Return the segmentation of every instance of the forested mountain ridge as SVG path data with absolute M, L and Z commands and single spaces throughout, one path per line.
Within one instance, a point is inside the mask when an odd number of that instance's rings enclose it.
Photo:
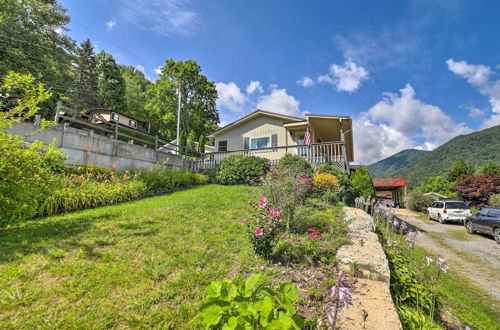
M 409 188 L 419 185 L 427 177 L 433 175 L 445 175 L 458 159 L 463 159 L 477 170 L 490 160 L 500 166 L 500 125 L 493 127 L 465 135 L 461 135 L 454 138 L 432 151 L 423 152 L 418 150 L 405 150 L 392 156 L 368 166 L 372 176 L 406 176 Z M 398 168 L 397 167 L 404 163 L 406 164 Z

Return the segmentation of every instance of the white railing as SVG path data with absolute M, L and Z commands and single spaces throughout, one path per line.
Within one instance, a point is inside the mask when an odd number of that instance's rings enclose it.
M 343 170 L 348 171 L 348 163 L 345 154 L 344 142 L 327 142 L 309 145 L 303 145 L 285 146 L 254 149 L 248 149 L 232 151 L 225 151 L 208 153 L 193 162 L 193 171 L 214 170 L 219 163 L 226 157 L 233 154 L 241 154 L 245 156 L 256 156 L 269 159 L 272 166 L 277 165 L 280 158 L 289 153 L 301 156 L 309 162 L 313 167 L 322 164 L 332 164 L 337 166 Z

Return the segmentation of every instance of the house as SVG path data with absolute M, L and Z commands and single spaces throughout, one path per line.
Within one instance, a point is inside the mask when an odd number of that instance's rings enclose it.
M 257 110 L 221 128 L 208 137 L 214 141 L 216 151 L 206 154 L 199 162 L 199 169 L 212 169 L 226 156 L 235 153 L 240 153 L 246 156 L 253 155 L 270 159 L 271 164 L 275 165 L 281 157 L 287 153 L 291 153 L 303 157 L 314 166 L 325 163 L 334 164 L 349 172 L 349 163 L 354 161 L 352 130 L 352 118 L 348 116 L 307 114 L 304 118 L 292 116 L 261 110 Z M 311 141 L 305 141 L 308 133 Z
M 168 153 L 173 153 L 173 154 L 177 153 L 177 140 L 175 139 L 157 149 L 160 151 Z M 204 145 L 205 153 L 214 152 L 215 150 L 215 146 L 208 145 Z M 199 151 L 199 144 L 198 142 L 194 142 L 195 151 Z
M 93 109 L 91 115 L 93 119 L 92 122 L 97 124 L 105 122 L 110 123 L 116 123 L 121 126 L 136 130 L 145 133 L 150 134 L 151 130 L 151 125 L 143 122 L 129 115 L 123 113 L 116 110 L 107 109 L 103 108 L 96 108 L 98 109 Z

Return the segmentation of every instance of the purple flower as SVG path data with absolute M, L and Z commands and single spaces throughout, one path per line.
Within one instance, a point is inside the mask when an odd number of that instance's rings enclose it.
M 425 259 L 428 267 L 433 261 L 433 259 L 427 256 L 426 255 Z

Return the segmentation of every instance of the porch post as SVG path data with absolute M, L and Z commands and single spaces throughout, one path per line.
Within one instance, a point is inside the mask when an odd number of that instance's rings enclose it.
M 342 154 L 344 161 L 346 169 L 347 174 L 349 174 L 350 170 L 349 167 L 349 163 L 347 157 L 345 143 L 345 136 L 343 130 L 342 119 L 340 119 L 340 136 L 342 144 Z

